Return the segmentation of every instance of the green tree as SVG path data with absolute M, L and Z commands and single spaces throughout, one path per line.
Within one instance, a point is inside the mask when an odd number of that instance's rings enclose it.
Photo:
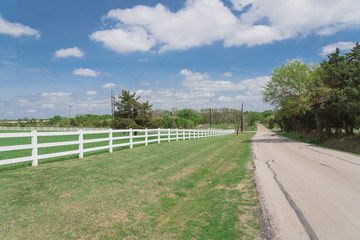
M 179 111 L 178 110 L 177 115 L 178 117 L 192 121 L 192 125 L 194 126 L 198 125 L 201 121 L 201 119 L 199 115 L 194 111 L 190 109 L 184 109 Z
M 114 114 L 115 119 L 113 120 L 112 125 L 113 128 L 139 128 L 154 127 L 151 114 L 151 109 L 152 105 L 149 104 L 149 101 L 143 102 L 139 101 L 142 96 L 136 96 L 136 93 L 132 93 L 128 90 L 122 90 L 122 94 L 118 96 L 119 100 L 115 102 L 116 110 Z
M 344 55 L 345 56 L 340 55 L 340 49 L 336 49 L 335 52 L 328 55 L 328 61 L 325 60 L 320 64 L 323 72 L 323 80 L 325 84 L 331 88 L 331 95 L 327 104 L 326 120 L 328 118 L 327 127 L 329 130 L 332 126 L 338 133 L 338 129 L 342 127 L 347 135 L 353 134 L 353 129 L 359 127 L 357 123 L 357 119 L 360 114 L 360 46 L 358 42 L 355 47 L 349 52 Z
M 293 130 L 300 131 L 305 129 L 309 124 L 308 122 L 311 118 L 307 108 L 306 99 L 311 86 L 311 79 L 313 72 L 311 66 L 298 60 L 289 60 L 286 64 L 282 64 L 282 66 L 274 68 L 271 74 L 271 79 L 264 88 L 262 92 L 264 102 L 271 104 L 277 109 L 276 114 L 280 126 L 285 130 Z

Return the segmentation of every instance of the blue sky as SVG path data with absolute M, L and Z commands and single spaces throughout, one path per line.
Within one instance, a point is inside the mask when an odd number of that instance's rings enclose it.
M 244 101 L 246 110 L 262 111 L 271 107 L 262 102 L 260 91 L 269 79 L 273 68 L 291 59 L 297 58 L 309 63 L 318 63 L 337 47 L 345 51 L 351 49 L 360 38 L 360 2 L 356 0 L 210 0 L 165 1 L 139 0 L 126 1 L 122 0 L 65 0 L 59 1 L 37 0 L 1 0 L 0 8 L 0 119 L 37 118 L 47 118 L 56 115 L 67 116 L 68 104 L 72 104 L 72 114 L 110 114 L 110 90 L 120 93 L 122 89 L 128 89 L 141 95 L 143 100 L 150 100 L 154 109 L 189 108 L 219 108 L 223 107 L 238 108 Z

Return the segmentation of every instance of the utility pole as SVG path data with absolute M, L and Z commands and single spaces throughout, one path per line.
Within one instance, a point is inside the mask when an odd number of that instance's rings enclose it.
M 111 107 L 112 117 L 114 120 L 115 105 L 115 95 L 113 90 L 111 90 Z
M 239 130 L 242 134 L 243 132 L 243 124 L 244 120 L 243 115 L 243 102 L 242 104 L 240 113 L 240 117 L 239 122 L 237 128 L 237 135 L 239 134 Z
M 211 120 L 211 108 L 209 109 L 210 111 L 210 116 L 209 120 L 210 130 L 211 128 L 212 123 Z
M 242 102 L 241 111 L 240 119 L 241 123 L 241 133 L 243 133 L 244 128 L 244 124 L 243 121 L 244 123 L 243 110 L 243 104 Z
M 69 116 L 68 127 L 70 127 L 70 121 L 71 111 L 71 107 L 73 106 L 69 105 Z

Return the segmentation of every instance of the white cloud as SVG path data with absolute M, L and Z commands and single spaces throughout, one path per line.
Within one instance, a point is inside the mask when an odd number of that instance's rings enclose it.
M 227 77 L 231 77 L 234 75 L 230 72 L 226 72 L 222 74 L 224 75 L 223 76 Z
M 255 1 L 253 0 L 231 0 L 229 1 L 233 4 L 233 8 L 238 11 L 242 11 L 245 7 L 249 6 Z
M 18 37 L 22 35 L 31 36 L 33 36 L 38 39 L 40 38 L 40 33 L 39 31 L 29 27 L 30 26 L 26 26 L 19 23 L 13 23 L 6 21 L 8 20 L 3 19 L 1 15 L 0 16 L 0 34 L 5 34 L 10 35 L 14 37 Z
M 103 85 L 102 88 L 115 88 L 116 86 L 116 84 L 114 83 L 107 83 Z
M 141 89 L 137 91 L 136 92 L 137 95 L 141 95 L 143 97 L 147 97 L 152 95 L 154 91 L 152 90 L 143 90 Z
M 179 74 L 184 76 L 184 81 L 182 81 L 182 85 L 190 89 L 195 90 L 213 92 L 217 92 L 228 91 L 233 92 L 245 90 L 250 94 L 257 92 L 259 92 L 262 87 L 265 86 L 266 82 L 270 80 L 270 77 L 268 76 L 257 77 L 252 79 L 247 79 L 239 81 L 233 82 L 234 81 L 211 80 L 207 73 L 203 73 L 193 72 L 187 69 L 182 69 Z
M 186 69 L 182 69 L 179 73 L 185 77 L 185 81 L 182 82 L 182 85 L 189 88 L 194 90 L 207 91 L 213 92 L 224 91 L 238 91 L 243 90 L 247 87 L 246 86 L 240 82 L 236 82 L 216 80 L 211 80 L 209 79 L 209 75 L 206 73 L 200 73 L 196 72 L 194 73 L 191 71 Z
M 47 69 L 35 68 L 25 68 L 24 70 L 28 72 L 39 73 L 44 72 L 48 72 L 48 70 Z
M 277 41 L 303 36 L 313 33 L 320 35 L 329 35 L 343 29 L 359 28 L 360 18 L 358 11 L 360 7 L 360 0 L 347 0 L 346 3 L 335 0 L 272 0 L 231 0 L 233 5 L 232 9 L 226 7 L 222 0 L 187 0 L 183 8 L 174 13 L 161 4 L 151 7 L 139 5 L 130 9 L 112 9 L 103 17 L 105 21 L 109 20 L 110 29 L 101 30 L 91 34 L 90 39 L 102 42 L 104 46 L 119 53 L 125 53 L 133 51 L 150 51 L 156 47 L 160 53 L 169 50 L 185 50 L 189 48 L 213 44 L 217 41 L 222 41 L 225 47 L 246 45 L 251 46 L 271 43 Z
M 262 104 L 260 91 L 271 78 L 268 76 L 263 76 L 250 79 L 235 81 L 231 81 L 215 80 L 207 73 L 193 72 L 187 69 L 182 69 L 178 75 L 182 77 L 180 84 L 183 87 L 173 88 L 160 88 L 153 85 L 142 84 L 149 89 L 142 89 L 135 91 L 155 106 L 155 108 L 166 109 L 171 109 L 172 107 L 181 108 L 192 108 L 194 109 L 214 107 L 228 107 L 239 108 L 239 100 L 245 103 L 248 107 L 253 106 L 262 111 Z
M 18 103 L 23 104 L 30 104 L 30 101 L 25 99 L 22 99 L 18 101 Z
M 78 112 L 81 113 L 85 114 L 90 112 L 92 111 L 96 111 L 97 113 L 102 112 L 102 114 L 106 114 L 105 113 L 109 114 L 110 112 L 110 100 L 107 98 L 103 98 L 105 99 L 83 99 L 75 101 L 72 105 L 75 110 L 76 108 Z
M 55 105 L 51 103 L 47 103 L 49 104 L 43 104 L 42 103 L 41 108 L 50 109 L 55 109 Z
M 204 107 L 215 94 L 210 92 L 206 92 L 190 90 L 185 89 L 163 88 L 157 88 L 153 90 L 141 90 L 135 91 L 142 96 L 141 100 L 149 100 L 151 104 L 154 104 L 157 108 L 164 109 L 170 109 L 174 107 L 183 108 L 187 107 L 188 108 L 199 108 Z
M 7 115 L 14 119 L 26 116 L 26 114 L 40 118 L 47 118 L 55 115 L 66 116 L 68 115 L 69 105 L 71 105 L 71 115 L 74 116 L 77 114 L 85 114 L 89 113 L 94 114 L 111 114 L 110 99 L 106 96 L 96 99 L 90 98 L 86 95 L 77 94 L 73 96 L 73 94 L 69 92 L 43 92 L 43 93 L 30 94 L 21 98 L 19 102 L 14 100 L 6 102 L 6 108 L 1 109 L 1 102 L 0 105 L 0 114 L 10 114 L 9 112 L 14 113 L 11 115 Z M 26 105 L 23 103 L 29 103 Z
M 223 102 L 227 102 L 232 101 L 232 98 L 230 97 L 225 96 L 221 96 L 217 98 L 218 101 Z
M 324 57 L 331 53 L 335 52 L 336 48 L 339 48 L 341 50 L 349 50 L 355 47 L 356 43 L 354 42 L 341 42 L 340 40 L 340 42 L 332 44 L 330 44 L 322 48 L 321 55 L 322 56 Z
M 98 93 L 95 91 L 87 91 L 86 94 L 89 95 L 95 95 Z
M 84 76 L 88 76 L 95 77 L 100 75 L 100 72 L 95 72 L 94 70 L 87 68 L 77 68 L 79 69 L 75 69 L 73 72 L 74 75 Z
M 72 94 L 68 92 L 45 92 L 40 95 L 43 97 L 68 97 Z
M 74 48 L 61 49 L 57 50 L 54 55 L 57 58 L 77 57 L 82 57 L 84 56 L 84 52 L 83 52 L 77 47 L 72 47 Z
M 104 47 L 108 48 L 118 53 L 126 53 L 134 51 L 141 51 L 145 52 L 150 50 L 154 46 L 156 42 L 154 38 L 148 35 L 144 29 L 140 28 L 133 28 L 128 30 L 122 29 L 116 29 L 104 30 L 95 32 L 90 35 L 90 39 L 96 41 L 103 43 Z

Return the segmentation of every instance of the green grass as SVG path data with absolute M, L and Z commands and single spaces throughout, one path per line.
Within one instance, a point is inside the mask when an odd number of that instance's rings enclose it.
M 249 140 L 252 134 L 230 135 L 215 138 L 156 144 L 138 148 L 90 156 L 80 159 L 76 159 L 14 170 L 0 172 L 0 239 L 173 239 L 253 239 L 259 237 L 259 230 L 256 194 L 252 177 L 251 152 Z
M 78 141 L 78 135 L 65 135 L 63 136 L 38 136 L 38 143 L 62 142 L 71 141 Z M 54 147 L 45 147 L 37 149 L 39 155 L 46 154 L 69 151 L 78 150 L 78 144 L 73 145 L 69 145 Z M 31 137 L 18 137 L 14 138 L 0 138 L 0 147 L 5 146 L 22 145 L 27 144 L 31 144 Z M 0 160 L 22 157 L 31 156 L 31 149 L 24 149 L 22 150 L 4 151 L 0 152 Z M 27 161 L 29 162 L 25 162 L 7 165 L 0 165 L 0 172 L 6 170 L 12 169 L 16 169 L 29 166 L 31 165 L 31 161 Z M 60 161 L 75 158 L 79 155 L 71 155 L 67 156 L 43 159 L 39 159 L 39 164 L 42 164 L 56 161 Z M 98 134 L 84 134 L 84 140 L 94 139 L 99 138 L 107 138 L 109 134 L 105 133 Z M 91 148 L 108 145 L 108 141 L 101 141 L 103 142 L 85 143 L 84 145 L 84 149 Z M 84 153 L 84 156 L 87 156 L 100 153 L 108 152 L 108 149 Z M 129 139 L 122 139 L 120 140 L 113 140 L 113 144 L 129 143 Z M 130 135 L 127 133 L 113 133 L 113 137 L 128 136 Z M 144 141 L 145 137 L 140 138 L 134 138 L 132 142 L 137 142 Z M 114 148 L 115 151 L 125 149 L 130 147 L 128 145 L 123 147 L 118 147 Z M 25 131 L 1 131 L 4 132 L 10 133 L 21 132 Z M 149 140 L 157 139 L 157 137 L 148 137 L 148 141 Z M 146 145 L 144 144 L 134 144 L 135 147 Z M 161 139 L 167 139 L 167 136 L 161 136 Z M 145 133 L 139 132 L 138 136 L 143 135 Z M 171 138 L 175 137 L 175 135 L 171 135 Z M 155 133 L 148 133 L 151 135 Z M 74 134 L 78 134 L 75 131 Z
M 298 141 L 305 142 L 310 144 L 314 144 L 320 146 L 337 150 L 356 154 L 360 155 L 360 134 L 355 134 L 350 136 L 346 136 L 343 134 L 326 138 L 321 144 L 318 135 L 315 133 L 307 134 L 303 134 L 295 132 L 288 132 L 290 133 L 282 132 L 277 132 L 278 134 L 292 139 Z

